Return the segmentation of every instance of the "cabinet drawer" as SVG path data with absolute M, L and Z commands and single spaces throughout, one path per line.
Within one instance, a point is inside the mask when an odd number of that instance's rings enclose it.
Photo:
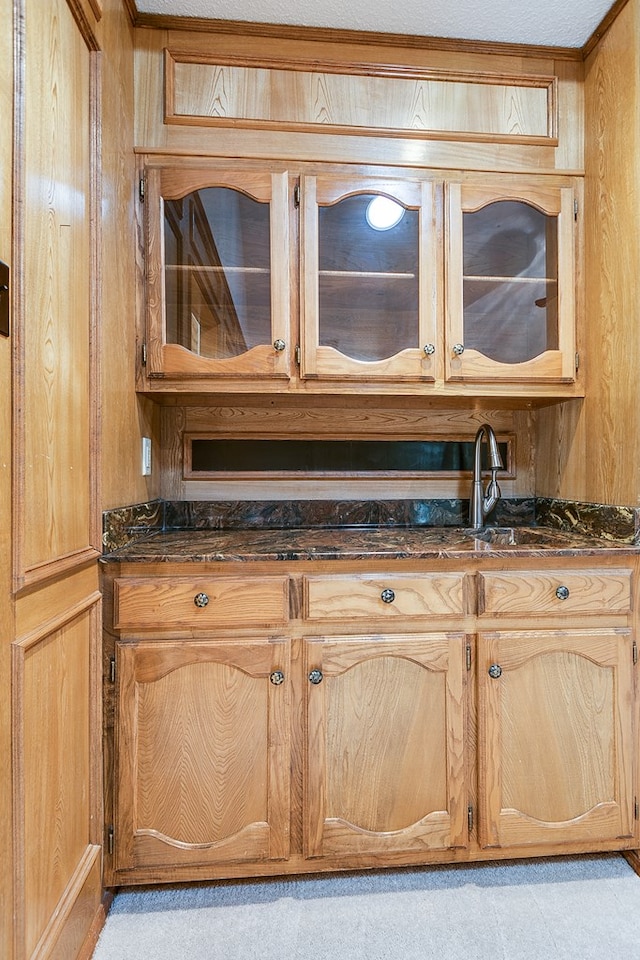
M 537 615 L 552 614 L 556 615 L 575 614 L 598 615 L 625 614 L 631 609 L 631 570 L 627 569 L 569 571 L 556 569 L 540 571 L 500 572 L 478 573 L 478 612 L 480 616 L 503 616 L 525 614 Z
M 308 620 L 371 618 L 385 618 L 463 615 L 465 611 L 465 576 L 459 572 L 436 574 L 414 575 L 383 574 L 352 576 L 309 576 L 304 579 L 304 615 Z
M 117 629 L 140 627 L 174 628 L 179 627 L 193 628 L 224 627 L 252 624 L 266 626 L 287 621 L 289 612 L 289 589 L 287 577 L 263 577 L 251 579 L 192 577 L 136 578 L 116 579 L 114 586 L 114 625 Z

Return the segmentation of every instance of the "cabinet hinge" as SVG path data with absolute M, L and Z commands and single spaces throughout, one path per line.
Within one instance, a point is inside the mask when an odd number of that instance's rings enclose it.
M 147 365 L 147 347 L 146 342 L 143 342 L 141 346 L 141 363 L 143 367 Z
M 144 177 L 139 178 L 139 199 L 141 203 L 144 203 L 145 199 L 146 181 Z
M 471 671 L 472 661 L 472 657 L 471 644 L 467 641 L 466 648 L 466 667 L 467 671 Z
M 293 194 L 294 204 L 298 208 L 300 205 L 300 200 L 301 196 L 299 183 L 294 186 Z
M 637 797 L 634 797 L 634 819 L 637 820 L 640 818 L 640 805 L 639 805 Z
M 111 683 L 115 683 L 116 679 L 116 661 L 115 657 L 111 657 L 110 660 L 109 678 Z
M 577 221 L 578 217 L 578 200 L 574 198 L 574 221 Z
M 473 830 L 474 822 L 474 816 L 473 809 L 472 805 L 469 805 L 467 813 L 468 819 L 468 830 L 470 834 Z
M 576 352 L 575 355 L 575 369 L 576 373 L 579 369 L 580 363 L 580 356 L 578 352 Z
M 632 646 L 632 652 L 633 664 L 637 666 L 638 660 L 638 650 L 637 643 L 634 639 Z
M 295 350 L 295 359 L 298 366 L 300 366 L 301 362 L 301 350 L 300 345 L 296 345 Z
M 113 825 L 109 825 L 107 832 L 107 848 L 109 855 L 113 855 L 114 849 L 114 830 Z

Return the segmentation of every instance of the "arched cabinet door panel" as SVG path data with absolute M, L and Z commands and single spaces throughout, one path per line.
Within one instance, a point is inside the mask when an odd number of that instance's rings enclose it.
M 287 172 L 231 171 L 212 166 L 200 168 L 148 168 L 145 179 L 147 302 L 146 375 L 151 378 L 228 380 L 265 378 L 288 379 L 290 375 L 291 341 L 290 309 L 289 186 Z
M 237 861 L 286 860 L 289 850 L 290 705 L 289 642 L 258 640 L 195 641 L 119 643 L 117 650 L 118 690 L 116 748 L 118 782 L 115 831 L 115 867 L 120 871 L 142 867 L 165 868 Z
M 576 378 L 575 313 L 574 189 L 570 186 L 520 185 L 512 183 L 483 185 L 454 183 L 447 184 L 446 329 L 445 347 L 446 379 L 450 381 L 490 381 L 571 382 Z
M 331 857 L 418 852 L 468 846 L 468 833 L 464 749 L 466 713 L 466 635 L 456 633 L 413 636 L 320 638 L 305 642 L 306 721 L 305 808 L 304 852 L 306 857 Z
M 308 380 L 434 381 L 442 362 L 437 331 L 438 281 L 442 252 L 437 242 L 436 211 L 436 187 L 429 181 L 365 178 L 345 180 L 328 176 L 303 176 L 301 183 L 302 252 L 301 267 L 301 377 Z
M 633 654 L 629 629 L 553 630 L 481 633 L 478 638 L 478 654 L 480 841 L 483 848 L 554 844 L 587 844 L 632 836 L 634 829 L 633 796 L 634 757 Z

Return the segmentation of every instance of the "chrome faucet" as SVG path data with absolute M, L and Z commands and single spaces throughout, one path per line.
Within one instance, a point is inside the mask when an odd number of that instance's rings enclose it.
M 491 426 L 485 423 L 478 429 L 475 439 L 473 480 L 470 501 L 470 527 L 475 530 L 482 527 L 486 516 L 495 506 L 501 494 L 500 488 L 496 479 L 497 470 L 504 468 L 495 434 Z M 491 473 L 491 479 L 487 487 L 486 496 L 483 490 L 481 457 L 483 436 L 487 440 L 489 452 L 489 466 Z

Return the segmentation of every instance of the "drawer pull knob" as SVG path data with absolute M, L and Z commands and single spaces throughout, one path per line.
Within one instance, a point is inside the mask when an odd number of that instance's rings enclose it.
M 436 349 L 434 343 L 428 343 L 423 347 L 423 351 L 426 356 L 431 356 L 435 354 Z
M 395 593 L 391 588 L 387 588 L 382 591 L 381 596 L 382 601 L 387 604 L 392 603 L 395 599 Z
M 281 685 L 284 681 L 285 677 L 284 673 L 280 670 L 274 670 L 270 675 L 270 682 L 275 685 Z
M 308 676 L 309 682 L 316 685 L 322 682 L 323 678 L 323 674 L 321 670 L 317 669 L 312 669 Z
M 203 592 L 197 593 L 194 598 L 194 603 L 196 607 L 203 608 L 207 606 L 209 602 L 209 598 L 207 594 Z
M 500 665 L 496 664 L 493 664 L 489 667 L 488 672 L 489 676 L 493 679 L 498 679 L 502 674 L 502 669 Z
M 559 600 L 565 600 L 569 597 L 570 593 L 568 587 L 562 585 L 558 586 L 555 592 L 556 596 Z
M 286 342 L 282 339 L 279 338 L 274 341 L 273 345 L 274 349 L 278 352 L 283 352 L 286 347 Z
M 452 351 L 454 356 L 458 357 L 463 354 L 465 349 L 463 344 L 458 343 L 453 345 Z

